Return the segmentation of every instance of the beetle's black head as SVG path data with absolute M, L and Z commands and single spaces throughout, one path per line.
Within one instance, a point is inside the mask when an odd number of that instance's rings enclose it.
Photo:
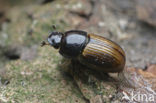
M 63 33 L 59 32 L 52 32 L 48 37 L 48 41 L 50 45 L 54 47 L 56 49 L 58 49 L 60 47 L 61 39 L 63 35 Z

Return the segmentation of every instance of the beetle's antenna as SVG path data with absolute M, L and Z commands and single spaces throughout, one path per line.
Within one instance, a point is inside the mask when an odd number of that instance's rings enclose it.
M 52 25 L 53 30 L 56 30 L 56 25 Z
M 41 47 L 45 46 L 46 45 L 50 45 L 50 44 L 44 41 L 41 42 Z

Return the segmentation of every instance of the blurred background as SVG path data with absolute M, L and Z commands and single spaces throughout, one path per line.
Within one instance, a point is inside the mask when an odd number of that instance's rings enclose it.
M 0 88 L 0 102 L 29 103 L 31 102 L 36 103 L 54 102 L 58 103 L 66 101 L 68 103 L 73 103 L 77 102 L 81 103 L 85 102 L 84 97 L 78 89 L 71 77 L 67 75 L 62 72 L 62 67 L 56 66 L 59 64 L 62 57 L 59 55 L 57 51 L 50 47 L 45 47 L 41 48 L 40 43 L 48 37 L 49 33 L 53 31 L 52 25 L 56 25 L 56 30 L 62 32 L 73 29 L 78 29 L 87 31 L 88 33 L 92 33 L 106 37 L 118 43 L 125 50 L 126 54 L 127 63 L 126 64 L 127 67 L 136 67 L 144 69 L 148 66 L 147 65 L 156 63 L 156 16 L 156 0 L 0 0 Z M 84 96 L 88 98 L 92 96 L 90 96 Z

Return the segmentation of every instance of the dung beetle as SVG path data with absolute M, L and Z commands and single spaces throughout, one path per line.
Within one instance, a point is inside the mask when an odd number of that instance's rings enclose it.
M 125 54 L 123 50 L 119 45 L 112 41 L 104 37 L 97 35 L 88 33 L 84 31 L 78 30 L 69 30 L 71 31 L 61 32 L 52 32 L 48 37 L 48 43 L 47 43 L 43 41 L 42 46 L 45 45 L 50 45 L 56 49 L 59 49 L 59 52 L 63 57 L 68 58 L 72 60 L 77 60 L 84 65 L 88 67 L 96 70 L 101 71 L 105 73 L 111 73 L 120 72 L 124 69 L 126 58 L 125 59 Z

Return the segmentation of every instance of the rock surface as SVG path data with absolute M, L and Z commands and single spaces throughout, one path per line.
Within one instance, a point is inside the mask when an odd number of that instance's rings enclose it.
M 0 20 L 1 27 L 0 32 L 0 92 L 0 102 L 15 102 L 24 103 L 22 102 L 33 103 L 53 103 L 51 102 L 60 103 L 68 102 L 75 103 L 75 102 L 82 103 L 90 102 L 92 103 L 115 102 L 113 103 L 128 102 L 126 101 L 122 101 L 123 93 L 130 93 L 130 90 L 134 90 L 134 87 L 137 88 L 134 92 L 139 92 L 138 86 L 145 84 L 142 89 L 144 93 L 151 93 L 144 87 L 149 87 L 149 84 L 153 86 L 149 89 L 156 90 L 155 81 L 156 45 L 156 29 L 140 21 L 137 17 L 137 12 L 136 6 L 139 2 L 145 0 L 140 0 L 137 2 L 134 0 L 79 0 L 54 0 L 48 1 L 44 0 L 28 1 L 26 3 L 22 0 L 20 2 L 14 3 L 6 9 L 4 11 L 5 16 Z M 50 47 L 46 46 L 41 48 L 40 43 L 45 40 L 51 31 L 53 31 L 52 26 L 53 24 L 57 26 L 56 31 L 64 31 L 72 29 L 81 29 L 86 31 L 89 33 L 93 33 L 104 36 L 118 43 L 125 50 L 127 63 L 125 67 L 127 71 L 122 73 L 120 80 L 117 76 L 112 78 L 110 75 L 91 70 L 81 65 L 76 66 L 76 70 L 73 69 L 70 64 L 68 65 L 62 61 L 62 58 L 57 51 Z M 150 23 L 148 17 L 145 21 Z M 148 85 L 146 84 L 144 80 L 148 80 Z M 65 64 L 69 70 L 66 71 Z M 126 85 L 119 84 L 123 82 Z M 126 68 L 133 67 L 127 70 L 128 69 Z M 122 90 L 126 92 L 121 92 Z M 14 59 L 10 58 L 14 57 Z M 140 68 L 142 69 L 135 69 Z
M 137 7 L 137 13 L 138 19 L 139 19 L 147 23 L 156 27 L 156 12 L 155 14 L 156 8 L 156 1 L 154 0 L 137 0 L 137 4 L 136 9 Z

